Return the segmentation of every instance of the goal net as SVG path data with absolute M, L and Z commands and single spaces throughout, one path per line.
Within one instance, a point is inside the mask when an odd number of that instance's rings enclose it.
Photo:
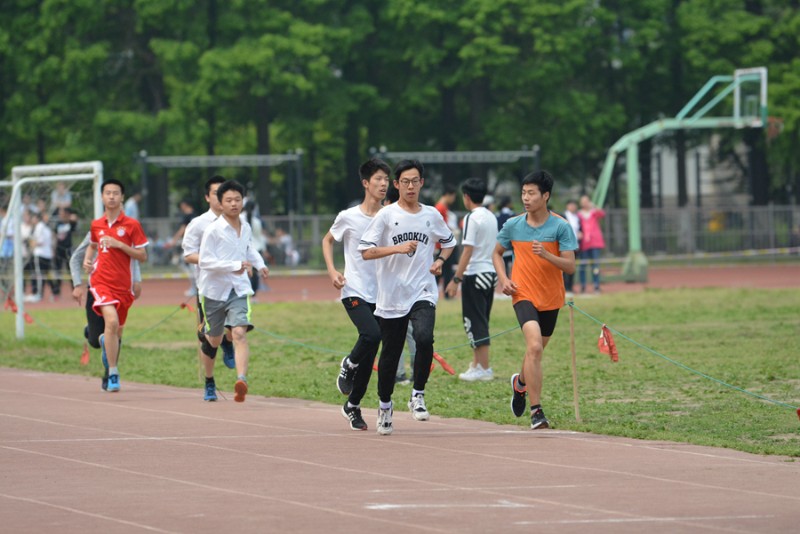
M 82 241 L 92 219 L 100 216 L 102 209 L 100 192 L 103 176 L 103 167 L 100 161 L 90 162 L 23 166 L 13 167 L 11 180 L 0 182 L 0 297 L 3 303 L 2 310 L 16 310 L 16 332 L 18 338 L 24 338 L 25 306 L 60 298 L 72 298 L 68 263 L 73 247 Z

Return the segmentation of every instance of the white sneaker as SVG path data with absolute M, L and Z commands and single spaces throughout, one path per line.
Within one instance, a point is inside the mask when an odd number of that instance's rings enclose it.
M 37 294 L 32 294 L 24 296 L 23 301 L 23 302 L 30 303 L 37 303 L 41 301 L 41 296 Z
M 492 381 L 494 378 L 493 372 L 491 368 L 487 368 L 489 369 L 483 369 L 481 373 L 478 377 L 478 380 L 483 381 Z
M 469 362 L 469 368 L 458 376 L 461 380 L 466 380 L 468 383 L 473 381 L 472 375 L 475 374 L 475 362 Z
M 381 435 L 390 435 L 393 431 L 392 421 L 393 409 L 391 406 L 389 409 L 385 410 L 379 408 L 379 412 L 377 422 L 377 433 Z
M 480 364 L 475 365 L 473 361 L 470 365 L 467 371 L 463 373 L 459 374 L 459 379 L 470 382 L 478 380 L 479 375 L 483 370 Z
M 430 415 L 426 408 L 424 399 L 424 395 L 419 394 L 414 396 L 409 400 L 408 405 L 411 412 L 413 418 L 418 421 L 425 421 L 429 419 Z

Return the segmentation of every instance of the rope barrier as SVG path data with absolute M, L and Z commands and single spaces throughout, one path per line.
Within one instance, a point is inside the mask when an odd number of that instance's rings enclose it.
M 566 304 L 571 307 L 589 319 L 600 325 L 604 325 L 616 335 L 628 341 L 643 350 L 661 358 L 670 363 L 682 369 L 723 386 L 764 401 L 780 406 L 798 411 L 798 415 L 800 415 L 800 407 L 796 406 L 761 395 L 731 384 L 694 369 L 655 350 L 642 344 L 594 317 L 577 306 L 572 302 Z
M 598 325 L 605 326 L 616 335 L 648 353 L 656 356 L 679 368 L 730 389 L 772 404 L 797 411 L 800 417 L 800 407 L 770 398 L 734 385 L 692 368 L 649 347 L 631 338 L 596 318 L 570 301 L 566 305 L 575 310 Z M 259 327 L 254 327 L 255 331 L 285 343 L 325 353 L 341 355 L 347 355 L 348 353 L 302 342 L 269 331 Z M 188 303 L 194 297 L 190 297 L 174 310 L 157 322 L 141 331 L 125 337 L 129 340 L 137 339 L 154 330 L 176 315 L 182 309 L 191 309 Z M 36 325 L 46 329 L 50 333 L 64 340 L 80 345 L 85 342 L 66 335 L 52 328 L 41 320 L 31 317 L 31 321 Z M 475 341 L 475 343 L 492 339 L 509 333 L 519 328 L 513 327 L 498 333 Z M 471 341 L 441 349 L 437 352 L 445 352 L 472 345 Z

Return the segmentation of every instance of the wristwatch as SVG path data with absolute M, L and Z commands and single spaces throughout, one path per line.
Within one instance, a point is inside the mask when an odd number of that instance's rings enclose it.
M 462 278 L 458 277 L 459 276 L 455 276 L 452 279 L 455 283 L 459 284 L 463 282 Z

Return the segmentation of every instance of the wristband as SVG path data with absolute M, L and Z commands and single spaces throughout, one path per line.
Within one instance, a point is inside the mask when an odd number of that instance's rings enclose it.
M 455 276 L 452 279 L 455 283 L 459 284 L 463 282 L 462 278 L 458 277 L 459 276 Z

